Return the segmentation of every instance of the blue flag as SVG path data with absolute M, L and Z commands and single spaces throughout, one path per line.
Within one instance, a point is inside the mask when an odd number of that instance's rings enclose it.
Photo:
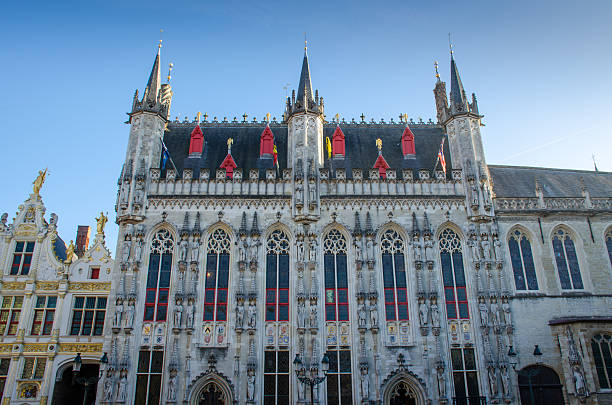
M 162 160 L 162 169 L 165 169 L 166 163 L 167 162 L 169 158 L 169 154 L 165 147 L 165 145 L 163 145 Z

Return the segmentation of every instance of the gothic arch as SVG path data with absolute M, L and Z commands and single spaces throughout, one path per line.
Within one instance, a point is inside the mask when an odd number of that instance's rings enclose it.
M 535 291 L 544 289 L 543 283 L 545 279 L 545 274 L 543 274 L 543 267 L 541 263 L 542 249 L 542 245 L 536 242 L 538 241 L 537 236 L 528 227 L 518 223 L 511 226 L 505 234 L 505 238 L 500 240 L 503 244 L 503 251 L 509 265 L 505 269 L 508 279 L 512 281 L 512 284 L 515 291 Z M 516 283 L 513 265 L 512 256 L 510 245 L 511 240 L 515 239 L 519 245 L 519 250 L 522 251 L 520 237 L 523 236 L 527 239 L 531 254 L 537 285 L 537 289 L 530 289 L 527 280 L 525 280 L 525 289 L 518 289 Z M 524 266 L 524 257 L 521 252 L 522 262 Z M 519 235 L 515 235 L 518 230 Z
M 425 382 L 413 372 L 402 367 L 400 367 L 389 374 L 381 385 L 381 390 L 383 397 L 383 405 L 389 405 L 393 396 L 399 387 L 403 386 L 406 390 L 415 400 L 415 405 L 422 405 L 426 404 L 427 395 Z
M 463 245 L 465 242 L 465 235 L 463 231 L 458 225 L 454 223 L 449 221 L 446 221 L 441 224 L 440 224 L 435 233 L 435 241 L 439 240 L 440 236 L 444 230 L 449 229 L 456 233 L 460 240 Z
M 552 228 L 548 235 L 549 249 L 554 265 L 556 285 L 560 290 L 563 290 L 562 282 L 561 280 L 557 261 L 555 259 L 555 250 L 552 242 L 556 235 L 557 235 L 561 232 L 569 236 L 574 246 L 575 254 L 579 269 L 580 276 L 582 281 L 582 288 L 577 288 L 586 291 L 590 290 L 592 287 L 589 268 L 585 263 L 584 240 L 574 228 L 565 223 L 559 223 L 552 227 Z M 569 259 L 566 255 L 566 260 L 569 261 Z M 572 285 L 572 289 L 576 289 Z
M 144 244 L 147 248 L 146 252 L 150 252 L 151 243 L 156 234 L 161 230 L 165 230 L 169 231 L 171 236 L 175 243 L 175 250 L 176 248 L 176 241 L 180 240 L 178 231 L 175 226 L 168 222 L 162 221 L 154 226 L 146 235 L 144 240 Z M 134 236 L 134 232 L 132 232 L 132 239 Z
M 390 229 L 396 231 L 401 237 L 405 243 L 409 242 L 411 237 L 407 234 L 406 230 L 403 226 L 398 223 L 394 221 L 389 221 L 382 225 L 377 229 L 376 234 L 376 241 L 380 242 L 381 239 L 384 233 Z M 406 250 L 406 246 L 404 246 L 404 250 Z
M 352 246 L 353 240 L 351 233 L 343 224 L 334 221 L 324 227 L 320 235 L 320 241 L 322 241 L 328 233 L 332 230 L 337 230 L 345 237 L 347 245 L 347 255 L 348 253 L 348 246 Z
M 267 227 L 263 235 L 262 240 L 267 240 L 272 233 L 277 230 L 284 232 L 287 236 L 290 242 L 293 242 L 294 238 L 294 236 L 289 227 L 285 224 L 279 221 L 274 222 L 274 223 Z
M 227 233 L 230 239 L 231 245 L 233 246 L 236 240 L 236 236 L 234 231 L 231 226 L 226 223 L 222 221 L 217 221 L 217 222 L 209 226 L 204 233 L 203 241 L 207 241 L 214 232 L 215 230 L 220 229 Z
M 212 384 L 216 386 L 221 391 L 223 400 L 224 400 L 224 405 L 238 404 L 234 394 L 234 387 L 230 380 L 220 372 L 216 371 L 216 369 L 209 369 L 198 376 L 191 382 L 187 388 L 188 395 L 188 399 L 187 403 L 190 405 L 198 405 L 200 397 L 205 390 L 207 388 Z

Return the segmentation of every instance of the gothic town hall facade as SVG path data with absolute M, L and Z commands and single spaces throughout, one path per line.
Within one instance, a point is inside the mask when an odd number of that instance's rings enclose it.
M 451 54 L 449 92 L 438 74 L 433 90 L 438 122 L 413 121 L 403 116 L 396 121 L 349 120 L 325 116 L 323 97 L 312 89 L 308 58 L 305 52 L 298 87 L 287 99 L 282 118 L 222 120 L 206 116 L 182 121 L 169 119 L 173 93 L 169 83 L 162 83 L 158 51 L 145 91 L 134 96 L 126 157 L 118 183 L 116 209 L 119 234 L 106 312 L 103 350 L 110 360 L 99 382 L 96 402 L 112 404 L 393 404 L 612 404 L 612 173 L 493 165 L 487 164 L 481 138 L 482 118 L 474 95 L 468 98 Z

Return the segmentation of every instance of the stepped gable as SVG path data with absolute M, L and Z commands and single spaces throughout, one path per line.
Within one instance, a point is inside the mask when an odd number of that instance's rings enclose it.
M 220 167 L 227 154 L 227 138 L 233 138 L 232 155 L 238 167 L 243 170 L 243 176 L 247 179 L 249 170 L 258 168 L 257 161 L 259 157 L 260 137 L 268 123 L 226 123 L 208 122 L 200 123 L 204 136 L 204 145 L 202 157 L 189 158 L 190 135 L 193 130 L 193 123 L 170 122 L 164 136 L 164 141 L 180 175 L 185 167 L 192 169 L 194 178 L 199 176 L 200 169 L 210 169 L 212 173 Z M 402 170 L 407 168 L 432 170 L 435 164 L 438 150 L 442 139 L 445 135 L 441 126 L 429 124 L 411 124 L 411 129 L 415 139 L 415 146 L 418 165 L 407 167 L 402 152 L 401 138 L 406 126 L 402 123 L 393 124 L 363 123 L 340 123 L 340 127 L 345 136 L 345 163 L 341 166 L 345 168 L 347 177 L 352 178 L 351 169 L 369 170 L 378 157 L 378 151 L 375 143 L 377 138 L 382 138 L 385 158 L 392 170 L 397 170 L 397 178 L 402 178 Z M 274 142 L 277 146 L 280 172 L 287 167 L 287 125 L 271 122 L 270 127 L 274 135 Z M 335 122 L 325 123 L 323 136 L 332 138 L 337 126 Z M 446 143 L 444 152 L 448 168 L 452 167 L 451 157 Z M 260 168 L 260 178 L 265 178 L 265 171 Z M 325 158 L 325 167 L 329 167 L 329 160 Z M 165 168 L 173 168 L 168 163 Z
M 612 172 L 601 172 L 543 168 L 516 166 L 505 166 L 489 165 L 489 171 L 492 177 L 495 196 L 499 198 L 518 197 L 536 197 L 535 188 L 536 179 L 541 186 L 544 197 L 554 198 L 573 197 L 583 197 L 580 181 L 581 177 L 592 198 L 601 198 L 612 197 Z

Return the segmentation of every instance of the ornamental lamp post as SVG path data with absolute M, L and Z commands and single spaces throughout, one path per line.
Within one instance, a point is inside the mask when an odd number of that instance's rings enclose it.
M 329 369 L 329 358 L 326 352 L 321 360 L 322 368 L 324 375 L 322 376 L 318 376 L 318 371 L 316 375 L 315 372 L 316 368 L 311 368 L 310 373 L 310 377 L 306 377 L 306 370 L 301 359 L 297 353 L 293 362 L 295 369 L 296 376 L 299 382 L 310 387 L 311 405 L 315 404 L 314 403 L 314 387 L 324 382 L 327 377 L 327 373 Z
M 528 386 L 530 397 L 530 405 L 534 405 L 536 404 L 534 396 L 532 378 L 536 376 L 540 373 L 540 368 L 535 368 L 531 370 L 517 370 L 516 367 L 518 363 L 517 358 L 517 354 L 514 350 L 513 346 L 509 346 L 509 349 L 507 354 L 510 359 L 510 363 L 513 369 L 517 374 L 519 376 L 526 377 L 528 381 Z M 539 365 L 542 364 L 541 359 L 543 353 L 537 344 L 536 344 L 534 348 L 533 355 L 535 359 L 535 364 Z M 519 388 L 519 397 L 520 395 L 520 386 Z
M 97 385 L 99 381 L 103 375 L 103 371 L 108 363 L 108 357 L 105 351 L 99 361 L 100 363 L 100 372 L 98 376 L 86 377 L 79 376 L 81 368 L 83 362 L 80 353 L 77 353 L 73 361 L 73 386 L 75 383 L 84 386 L 84 392 L 83 405 L 87 405 L 88 392 L 93 386 Z

